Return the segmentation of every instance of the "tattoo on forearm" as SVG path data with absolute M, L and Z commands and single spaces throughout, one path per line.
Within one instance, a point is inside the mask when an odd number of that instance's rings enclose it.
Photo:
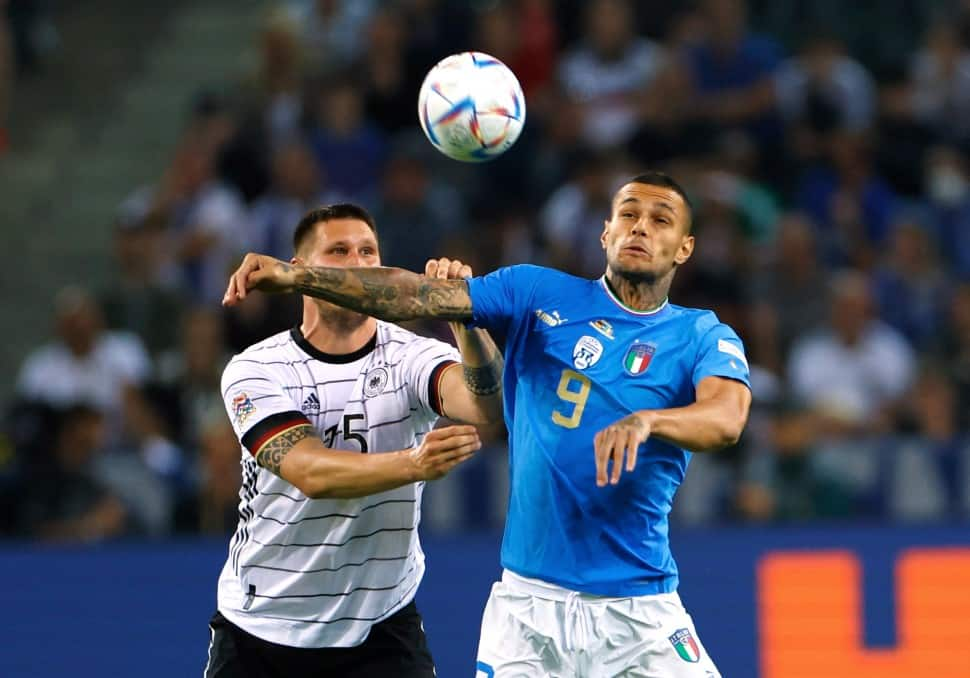
M 463 364 L 463 373 L 464 381 L 470 392 L 476 395 L 483 396 L 491 395 L 500 391 L 502 387 L 502 378 L 503 360 L 499 357 L 483 366 L 476 367 Z
M 288 430 L 275 437 L 263 446 L 255 457 L 258 465 L 269 470 L 276 475 L 280 475 L 280 469 L 283 459 L 298 441 L 314 436 L 314 429 L 309 425 L 304 424 Z
M 344 307 L 382 319 L 392 321 L 422 318 L 437 318 L 449 320 L 463 320 L 471 317 L 471 302 L 465 281 L 432 279 L 396 268 L 364 268 L 344 269 L 325 267 L 308 267 L 300 270 L 296 287 L 303 294 L 320 298 Z

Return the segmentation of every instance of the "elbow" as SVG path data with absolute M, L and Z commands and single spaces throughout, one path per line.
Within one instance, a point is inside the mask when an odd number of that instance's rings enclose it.
M 324 479 L 306 476 L 290 481 L 303 495 L 310 499 L 321 499 L 333 497 L 333 490 Z
M 326 469 L 320 468 L 318 464 L 313 463 L 315 459 L 301 459 L 299 463 L 291 464 L 288 474 L 283 478 L 309 499 L 319 499 L 332 497 L 334 489 L 330 474 L 326 473 Z
M 746 422 L 746 417 L 737 417 L 724 423 L 719 432 L 719 439 L 714 449 L 724 449 L 736 445 L 739 441 L 742 435 Z

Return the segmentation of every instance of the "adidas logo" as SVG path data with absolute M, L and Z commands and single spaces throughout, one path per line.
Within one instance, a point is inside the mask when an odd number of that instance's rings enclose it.
M 304 413 L 315 412 L 319 412 L 320 408 L 320 402 L 316 393 L 311 393 L 303 402 L 301 408 Z

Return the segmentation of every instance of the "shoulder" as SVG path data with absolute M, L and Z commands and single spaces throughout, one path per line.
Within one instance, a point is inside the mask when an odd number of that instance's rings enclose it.
M 21 375 L 32 374 L 41 371 L 53 366 L 58 366 L 65 362 L 67 358 L 67 353 L 63 346 L 56 344 L 49 344 L 36 349 L 27 356 L 22 366 L 21 371 Z
M 706 309 L 692 308 L 671 304 L 670 307 L 672 317 L 681 324 L 692 329 L 697 337 L 701 337 L 709 332 L 713 329 L 720 326 L 729 327 L 722 323 L 714 311 Z
M 225 369 L 226 372 L 244 370 L 258 370 L 267 365 L 292 362 L 298 355 L 295 343 L 289 330 L 271 336 L 248 347 L 230 358 Z
M 437 355 L 450 355 L 456 350 L 451 344 L 433 337 L 424 336 L 393 323 L 378 321 L 378 337 L 377 348 L 383 351 L 385 362 L 392 364 L 426 354 L 430 359 Z

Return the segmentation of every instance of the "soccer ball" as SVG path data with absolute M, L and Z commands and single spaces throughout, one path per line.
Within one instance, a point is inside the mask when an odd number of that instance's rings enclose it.
M 525 100 L 517 78 L 507 66 L 496 58 L 480 52 L 465 52 L 447 57 L 434 66 L 425 78 L 419 94 L 418 109 L 420 123 L 428 139 L 439 151 L 456 160 L 468 162 L 482 162 L 498 156 L 510 148 L 520 135 L 525 119 Z

